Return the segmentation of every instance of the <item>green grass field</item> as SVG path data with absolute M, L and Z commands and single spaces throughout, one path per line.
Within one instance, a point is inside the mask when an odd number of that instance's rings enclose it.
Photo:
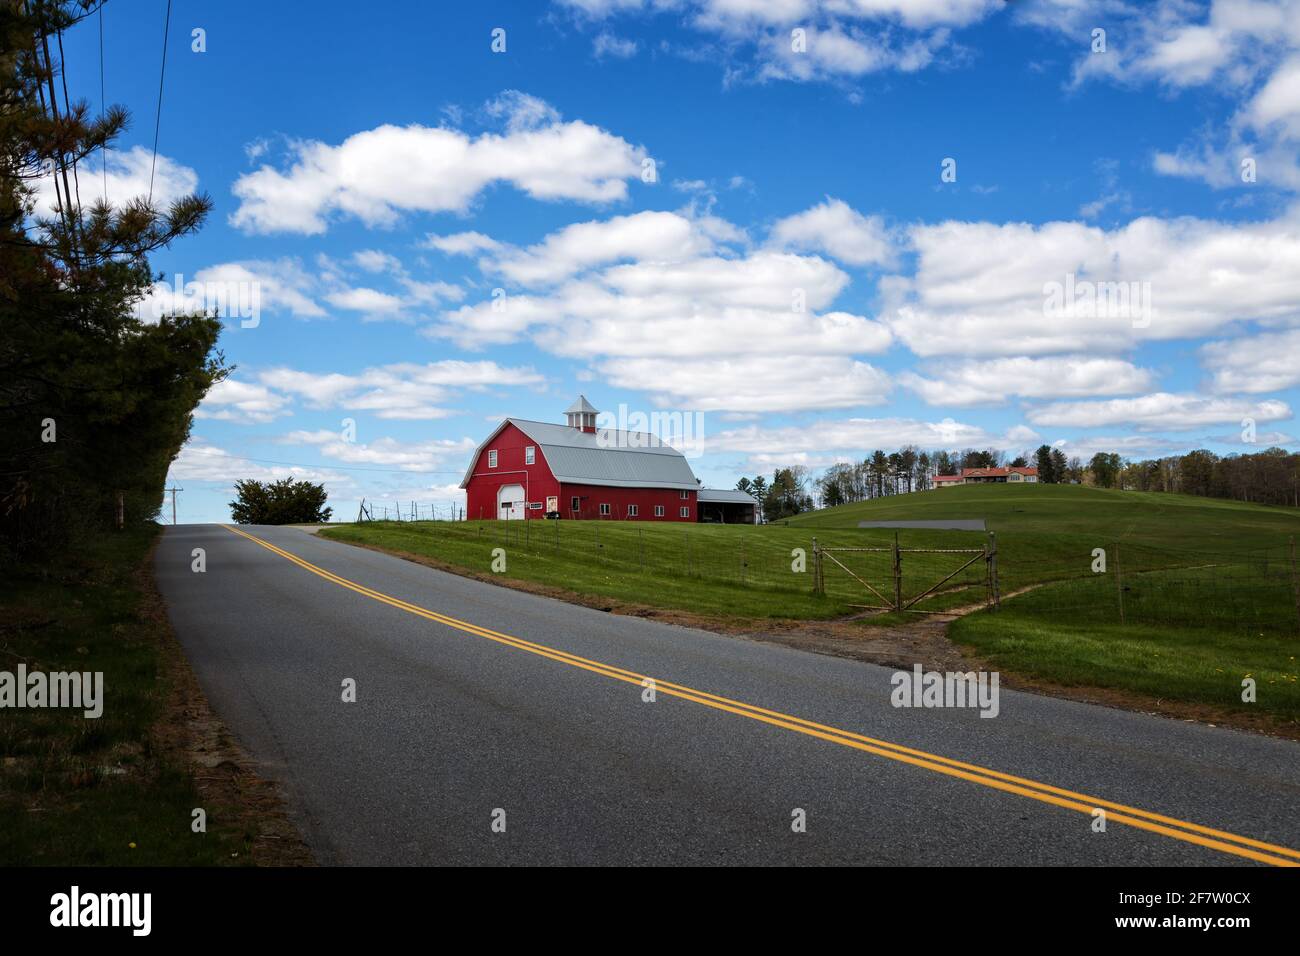
M 104 679 L 103 715 L 89 720 L 79 711 L 63 709 L 0 709 L 0 865 L 199 865 L 225 863 L 248 856 L 243 833 L 221 824 L 221 808 L 207 807 L 209 826 L 206 835 L 191 832 L 191 810 L 202 805 L 190 769 L 169 760 L 155 750 L 152 729 L 160 717 L 168 689 L 162 661 L 165 626 L 141 612 L 145 597 L 134 574 L 148 554 L 158 527 L 152 526 L 103 537 L 78 549 L 73 560 L 49 567 L 31 567 L 0 582 L 0 668 L 13 673 L 21 661 L 31 671 L 103 671 Z
M 812 540 L 831 548 L 891 546 L 894 531 L 856 528 L 860 520 L 983 518 L 996 537 L 1002 608 L 967 615 L 951 625 L 950 635 L 1010 672 L 1069 685 L 1111 687 L 1231 708 L 1252 707 L 1291 719 L 1300 717 L 1295 660 L 1300 641 L 1288 544 L 1300 532 L 1300 515 L 1296 511 L 1196 497 L 1051 485 L 963 487 L 857 503 L 759 527 L 618 522 L 552 522 L 372 523 L 331 527 L 325 536 L 433 558 L 483 574 L 491 574 L 493 548 L 505 550 L 506 577 L 563 588 L 583 595 L 738 619 L 830 619 L 854 614 L 858 605 L 881 603 L 861 583 L 827 561 L 825 596 L 812 594 Z M 979 605 L 985 600 L 985 565 L 980 559 L 917 608 L 938 610 Z M 963 555 L 903 553 L 904 598 L 919 594 L 957 567 Z M 897 534 L 902 549 L 983 548 L 989 537 L 983 533 L 903 530 Z M 891 554 L 835 553 L 848 568 L 889 597 Z M 1240 678 L 1249 675 L 1261 686 L 1258 705 L 1240 704 Z M 862 620 L 862 626 L 895 625 L 909 616 L 892 614 Z M 1106 572 L 1094 573 L 1095 549 L 1105 550 Z M 806 571 L 793 570 L 795 548 L 807 554 Z

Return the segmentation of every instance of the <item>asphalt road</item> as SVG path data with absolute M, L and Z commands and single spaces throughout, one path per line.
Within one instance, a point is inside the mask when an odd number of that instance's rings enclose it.
M 157 575 L 174 627 L 213 706 L 268 776 L 279 782 L 310 845 L 326 864 L 899 864 L 1218 865 L 1300 860 L 1300 744 L 1002 689 L 998 717 L 982 719 L 974 709 L 895 709 L 889 669 L 582 608 L 458 577 L 286 528 L 242 528 L 283 551 L 278 553 L 217 524 L 169 527 L 156 554 Z M 1095 832 L 1092 808 L 1105 801 L 1105 832 Z M 191 571 L 193 548 L 206 550 L 206 572 Z M 356 680 L 356 702 L 342 702 L 342 682 Z M 647 703 L 641 675 L 656 679 L 655 700 Z M 801 809 L 807 829 L 792 826 Z

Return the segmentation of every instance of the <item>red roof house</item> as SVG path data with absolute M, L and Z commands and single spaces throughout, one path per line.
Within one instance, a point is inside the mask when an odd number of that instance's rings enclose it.
M 939 488 L 965 484 L 1038 482 L 1038 471 L 1036 467 L 1011 466 L 999 468 L 963 468 L 960 475 L 939 475 L 931 479 L 933 486 Z

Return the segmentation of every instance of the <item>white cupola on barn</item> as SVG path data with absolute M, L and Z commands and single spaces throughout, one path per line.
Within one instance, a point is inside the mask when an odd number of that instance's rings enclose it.
M 592 433 L 596 432 L 596 419 L 599 411 L 586 399 L 584 395 L 580 395 L 577 400 L 565 411 L 567 425 L 585 432 Z

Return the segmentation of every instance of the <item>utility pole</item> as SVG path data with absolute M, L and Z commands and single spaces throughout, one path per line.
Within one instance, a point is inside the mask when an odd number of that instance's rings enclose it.
M 172 497 L 173 525 L 177 525 L 176 498 L 176 492 L 181 491 L 185 489 L 179 489 L 174 486 L 168 490 Z

